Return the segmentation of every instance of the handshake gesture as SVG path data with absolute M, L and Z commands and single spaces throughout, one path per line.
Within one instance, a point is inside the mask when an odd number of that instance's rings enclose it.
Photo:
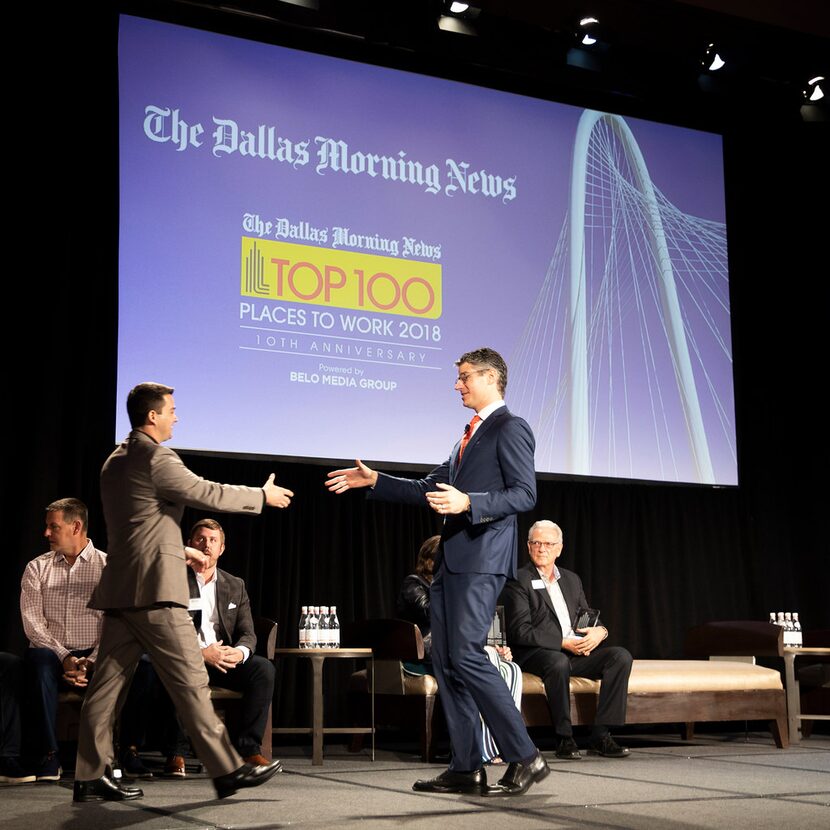
M 350 489 L 356 489 L 369 486 L 374 487 L 378 479 L 378 473 L 364 464 L 360 459 L 356 459 L 356 466 L 332 471 L 327 474 L 326 487 L 335 494 L 341 494 Z M 437 490 L 428 492 L 425 495 L 429 507 L 439 514 L 460 514 L 470 509 L 470 499 L 467 494 L 446 483 L 436 483 Z

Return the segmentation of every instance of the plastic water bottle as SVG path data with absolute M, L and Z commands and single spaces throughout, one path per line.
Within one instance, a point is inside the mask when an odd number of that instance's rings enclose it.
M 301 614 L 298 626 L 298 644 L 300 649 L 304 649 L 307 648 L 307 633 L 308 611 L 308 606 L 301 606 Z
M 794 645 L 799 648 L 803 646 L 802 628 L 799 620 L 799 616 L 798 612 L 793 612 L 792 616 L 794 632 Z
M 784 630 L 784 638 L 783 642 L 786 647 L 792 647 L 794 644 L 792 621 L 790 612 L 785 612 L 783 624 Z
M 329 610 L 327 606 L 321 606 L 320 609 L 318 629 L 318 648 L 331 649 L 329 623 Z
M 336 606 L 331 606 L 331 611 L 329 619 L 329 632 L 331 648 L 338 649 L 340 648 L 340 624 L 337 615 Z
M 784 612 L 777 612 L 776 624 L 782 628 L 783 632 L 783 638 L 782 642 L 784 647 L 789 647 L 789 639 L 785 623 Z
M 309 606 L 309 615 L 306 638 L 307 648 L 319 648 L 318 632 L 319 620 L 319 607 L 313 607 Z

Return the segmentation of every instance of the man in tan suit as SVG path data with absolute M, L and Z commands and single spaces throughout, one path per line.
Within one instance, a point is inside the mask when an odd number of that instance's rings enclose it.
M 262 488 L 218 484 L 200 478 L 186 468 L 176 453 L 161 444 L 170 438 L 177 419 L 172 388 L 156 383 L 141 383 L 129 393 L 127 405 L 132 431 L 105 462 L 101 474 L 101 494 L 109 538 L 109 561 L 89 606 L 106 611 L 96 670 L 84 703 L 79 733 L 74 801 L 135 799 L 144 795 L 140 789 L 119 784 L 106 771 L 113 758 L 112 727 L 138 660 L 143 653 L 149 653 L 155 669 L 171 697 L 199 757 L 212 777 L 219 799 L 235 793 L 239 788 L 259 785 L 281 769 L 280 761 L 258 766 L 242 763 L 210 701 L 208 677 L 187 610 L 189 597 L 185 563 L 205 563 L 204 553 L 183 546 L 180 525 L 184 505 L 216 511 L 260 513 L 265 506 L 287 508 L 294 493 L 275 484 L 273 473 Z

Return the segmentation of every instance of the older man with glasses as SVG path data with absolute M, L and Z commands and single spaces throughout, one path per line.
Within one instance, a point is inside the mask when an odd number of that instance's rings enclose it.
M 619 746 L 610 734 L 609 727 L 625 724 L 628 683 L 632 662 L 632 655 L 625 648 L 602 645 L 608 636 L 608 631 L 588 606 L 581 580 L 577 574 L 555 565 L 563 550 L 563 535 L 559 526 L 547 519 L 535 523 L 529 530 L 528 550 L 531 561 L 518 570 L 516 581 L 508 583 L 504 595 L 508 639 L 516 662 L 525 670 L 542 677 L 558 742 L 556 753 L 558 759 L 577 760 L 582 756 L 573 736 L 570 714 L 570 677 L 574 676 L 602 680 L 589 752 L 611 758 L 622 758 L 628 756 L 628 749 Z

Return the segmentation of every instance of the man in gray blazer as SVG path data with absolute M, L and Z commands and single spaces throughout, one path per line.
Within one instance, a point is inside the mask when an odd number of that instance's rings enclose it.
M 572 736 L 569 683 L 571 676 L 602 680 L 589 751 L 608 758 L 628 757 L 628 750 L 618 745 L 609 733 L 609 726 L 625 724 L 628 682 L 632 664 L 632 655 L 622 647 L 601 645 L 609 634 L 598 618 L 587 628 L 578 628 L 577 612 L 589 606 L 578 574 L 555 565 L 563 549 L 562 529 L 552 521 L 542 520 L 531 526 L 528 537 L 528 550 L 531 561 L 518 570 L 516 580 L 508 583 L 503 594 L 507 629 L 507 639 L 517 663 L 525 670 L 542 677 L 553 724 L 558 738 L 556 757 L 573 761 L 581 757 L 579 749 Z
M 263 783 L 282 767 L 279 761 L 257 766 L 244 763 L 233 747 L 221 721 L 216 717 L 210 700 L 208 678 L 188 611 L 187 562 L 206 563 L 204 553 L 182 545 L 180 522 L 185 505 L 216 511 L 260 513 L 265 505 L 286 508 L 294 493 L 276 485 L 272 474 L 262 488 L 219 484 L 200 478 L 186 468 L 176 453 L 161 444 L 170 438 L 177 419 L 172 387 L 145 382 L 132 389 L 126 402 L 132 430 L 106 461 L 101 472 L 101 494 L 109 538 L 109 561 L 89 606 L 106 611 L 96 671 L 85 699 L 79 732 L 74 801 L 135 799 L 143 795 L 140 789 L 118 784 L 106 771 L 113 758 L 112 725 L 138 660 L 144 652 L 150 655 L 155 669 L 171 697 L 200 758 L 211 776 L 220 799 L 241 789 Z

